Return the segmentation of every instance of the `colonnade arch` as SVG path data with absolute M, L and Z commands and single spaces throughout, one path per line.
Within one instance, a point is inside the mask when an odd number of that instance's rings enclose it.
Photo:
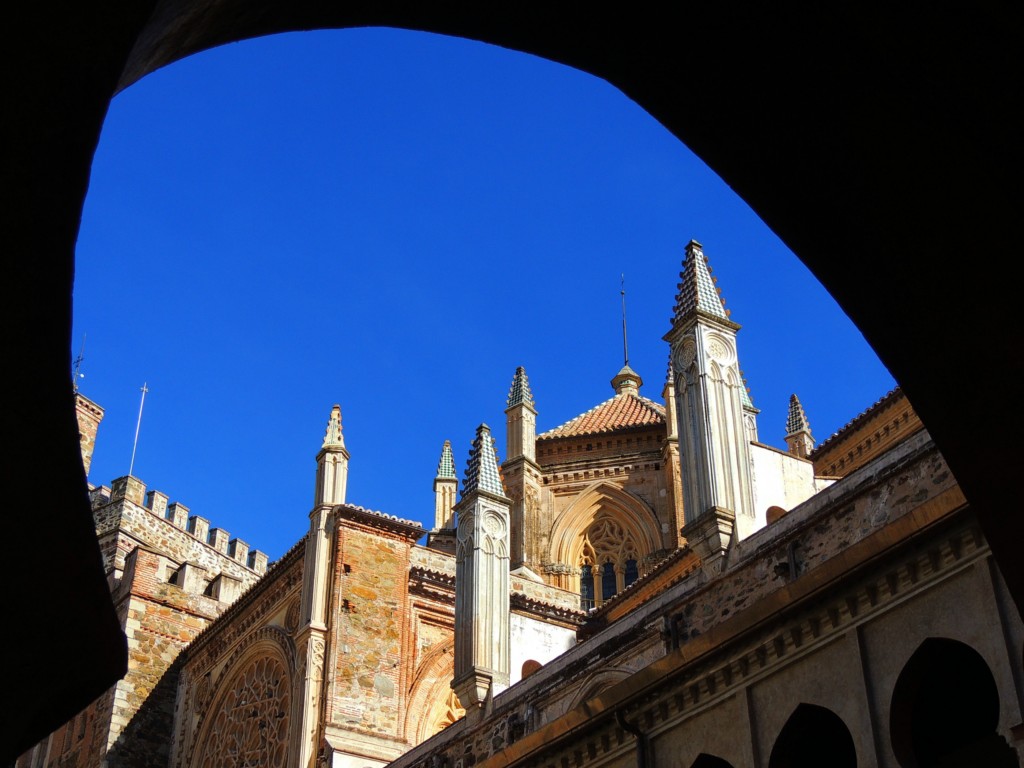
M 892 748 L 902 768 L 966 768 L 983 765 L 993 768 L 1017 768 L 1019 762 L 1014 750 L 997 731 L 1000 713 L 999 691 L 987 662 L 974 648 L 957 640 L 933 637 L 924 641 L 905 664 L 893 689 L 889 725 Z
M 850 731 L 841 718 L 829 709 L 815 705 L 801 703 L 794 711 L 779 734 L 773 746 L 768 763 L 769 768 L 811 768 L 821 765 L 828 765 L 834 768 L 857 768 L 856 748 Z

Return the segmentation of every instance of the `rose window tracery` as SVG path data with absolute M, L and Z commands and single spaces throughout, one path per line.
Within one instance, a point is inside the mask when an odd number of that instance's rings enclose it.
M 218 768 L 225 765 L 276 768 L 286 765 L 290 702 L 288 673 L 284 662 L 272 656 L 255 657 L 236 674 L 229 689 L 221 701 L 206 732 L 206 742 L 202 757 L 196 764 L 202 768 Z
M 434 725 L 434 733 L 438 732 L 448 727 L 465 715 L 465 711 L 458 699 L 454 691 L 449 691 L 447 699 L 439 717 Z

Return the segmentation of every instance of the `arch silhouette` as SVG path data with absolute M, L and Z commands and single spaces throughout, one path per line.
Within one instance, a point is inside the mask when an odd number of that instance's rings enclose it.
M 978 360 L 1005 360 L 1004 339 L 998 334 L 977 334 L 970 323 L 948 323 L 947 308 L 956 306 L 964 317 L 983 314 L 995 327 L 1015 327 L 1015 279 L 1000 279 L 1000 269 L 935 269 L 936 258 L 994 254 L 1016 239 L 1022 159 L 1017 138 L 1024 130 L 1014 102 L 1016 70 L 1001 58 L 1016 49 L 1014 9 L 989 9 L 984 18 L 934 6 L 924 19 L 915 6 L 852 10 L 836 3 L 797 13 L 731 3 L 695 4 L 664 11 L 563 6 L 442 8 L 402 3 L 374 6 L 278 0 L 222 0 L 213 14 L 208 3 L 188 0 L 170 6 L 142 0 L 130 4 L 22 5 L 11 29 L 34 57 L 10 65 L 12 112 L 4 179 L 9 194 L 3 233 L 13 252 L 33 255 L 12 260 L 8 282 L 18 299 L 4 304 L 9 326 L 30 330 L 8 338 L 7 356 L 34 375 L 10 378 L 8 398 L 19 404 L 8 426 L 8 442 L 19 447 L 8 461 L 16 508 L 29 508 L 37 488 L 48 488 L 49 524 L 63 535 L 52 540 L 55 567 L 37 576 L 40 593 L 78 592 L 63 605 L 65 633 L 19 638 L 8 691 L 25 704 L 11 718 L 12 755 L 27 747 L 89 703 L 125 671 L 128 656 L 98 561 L 68 384 L 74 246 L 92 160 L 109 100 L 120 89 L 168 63 L 212 46 L 284 31 L 381 25 L 458 35 L 539 55 L 602 77 L 646 109 L 715 170 L 800 257 L 850 317 L 909 396 L 974 508 L 1019 610 L 1024 609 L 1024 562 L 1014 556 L 1022 521 L 1000 511 L 1016 508 L 1020 481 L 1010 473 L 990 473 L 988 456 L 1013 454 L 1024 423 L 1022 411 L 986 408 L 986 381 L 948 376 L 949 350 L 969 350 Z M 11 614 L 44 623 L 43 607 L 27 592 L 12 596 Z M 72 651 L 94 661 L 42 677 L 34 672 Z M 866 255 L 886 266 L 883 286 L 875 269 L 849 269 Z M 29 540 L 35 521 L 15 518 L 13 538 Z M 29 570 L 35 553 L 15 550 L 8 565 Z M 970 122 L 948 119 L 950 103 L 971 108 Z M 708 52 L 731 67 L 693 66 Z M 862 66 L 848 66 L 849 50 L 863 51 Z M 977 452 L 975 435 L 985 434 L 988 451 Z M 1009 398 L 1024 385 L 1011 374 Z
M 722 758 L 705 753 L 701 753 L 690 766 L 690 768 L 733 768 L 732 764 Z
M 893 750 L 902 768 L 912 768 L 988 766 L 998 768 L 1020 765 L 1015 752 L 997 732 L 999 717 L 999 693 L 990 669 L 982 656 L 966 643 L 946 638 L 928 638 L 919 646 L 901 671 L 893 690 L 890 714 L 890 736 Z
M 828 765 L 833 768 L 857 768 L 856 748 L 849 730 L 841 718 L 829 709 L 815 705 L 801 703 L 790 716 L 777 738 L 773 746 L 769 760 L 769 768 L 810 768 L 821 765 Z

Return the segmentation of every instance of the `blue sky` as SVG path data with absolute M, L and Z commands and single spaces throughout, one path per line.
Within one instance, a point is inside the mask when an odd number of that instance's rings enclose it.
M 659 400 L 667 366 L 667 331 L 684 247 L 691 237 L 702 242 L 739 332 L 740 361 L 758 408 L 761 441 L 782 447 L 789 394 L 799 394 L 817 440 L 823 440 L 889 390 L 894 382 L 855 328 L 804 266 L 733 192 L 657 122 L 607 82 L 551 62 L 476 42 L 395 30 L 370 29 L 279 35 L 211 50 L 152 74 L 114 98 L 96 156 L 77 249 L 72 358 L 86 337 L 81 391 L 106 409 L 89 480 L 102 485 L 128 472 L 143 381 L 149 385 L 133 474 L 275 559 L 300 537 L 308 525 L 318 451 L 332 404 L 340 402 L 350 461 L 349 502 L 431 525 L 432 483 L 442 442 L 451 439 L 461 473 L 477 423 L 491 424 L 504 458 L 504 403 L 515 366 L 525 365 L 537 401 L 539 430 L 552 428 L 611 396 L 610 380 L 622 365 L 619 275 L 626 274 L 630 364 L 644 379 L 643 395 Z

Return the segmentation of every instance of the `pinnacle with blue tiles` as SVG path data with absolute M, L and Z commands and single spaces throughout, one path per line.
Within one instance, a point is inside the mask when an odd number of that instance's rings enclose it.
M 511 408 L 519 405 L 526 405 L 532 408 L 536 408 L 532 393 L 530 389 L 529 382 L 523 366 L 518 366 L 515 372 L 507 400 L 507 408 Z
M 457 479 L 455 467 L 455 463 L 450 440 L 445 440 L 443 446 L 437 470 L 437 479 Z
M 341 412 L 340 405 L 335 404 L 332 409 L 327 428 L 322 448 L 328 448 L 337 447 L 344 448 L 341 419 Z
M 500 496 L 505 496 L 505 494 L 498 467 L 496 444 L 487 424 L 481 424 L 477 429 L 475 438 L 472 443 L 461 494 L 462 499 L 475 492 L 481 491 Z
M 746 378 L 742 376 L 742 369 L 740 372 L 742 379 L 742 384 L 740 393 L 742 406 L 747 409 L 760 412 L 753 404 Z
M 673 319 L 674 324 L 695 313 L 699 313 L 728 320 L 729 313 L 725 308 L 720 289 L 716 287 L 717 279 L 711 276 L 711 268 L 699 242 L 692 240 L 687 245 L 677 293 Z
M 789 408 L 786 427 L 788 436 L 801 432 L 811 433 L 808 421 L 802 406 L 796 394 L 792 394 L 789 403 Z

